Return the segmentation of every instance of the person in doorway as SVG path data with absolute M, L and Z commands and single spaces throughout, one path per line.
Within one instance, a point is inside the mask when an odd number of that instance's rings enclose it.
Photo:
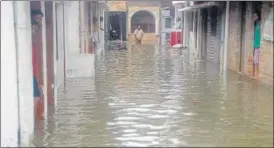
M 36 113 L 38 117 L 42 119 L 43 117 L 43 113 L 39 107 L 38 107 L 39 105 L 37 104 L 41 103 L 42 100 L 40 91 L 39 84 L 37 78 L 37 64 L 36 49 L 33 43 L 32 50 L 32 56 L 33 72 L 33 87 L 34 99 L 35 113 Z M 39 29 L 40 24 L 36 21 L 34 20 L 33 19 L 31 23 L 32 27 L 31 25 L 32 31 L 32 35 L 35 36 L 35 34 Z M 33 38 L 33 42 L 35 41 Z
M 259 11 L 255 11 L 253 14 L 254 26 L 254 41 L 253 48 L 254 46 L 253 55 L 253 78 L 254 76 L 257 80 L 259 77 L 259 65 L 260 49 L 261 33 L 261 18 L 260 13 Z
M 40 27 L 42 24 L 43 12 L 40 10 L 32 10 L 31 13 L 31 18 L 33 23 L 34 21 L 39 24 Z
M 97 18 L 98 17 L 93 17 L 93 32 L 91 36 L 92 36 L 93 47 L 95 51 L 98 47 L 97 46 L 99 42 L 99 33 L 98 35 L 100 26 Z
M 144 33 L 139 24 L 138 27 L 135 29 L 134 34 L 135 42 L 138 46 L 138 44 L 142 44 L 142 41 Z
M 182 26 L 181 22 L 181 18 L 179 17 L 177 17 L 176 22 L 175 29 L 181 29 L 181 24 Z

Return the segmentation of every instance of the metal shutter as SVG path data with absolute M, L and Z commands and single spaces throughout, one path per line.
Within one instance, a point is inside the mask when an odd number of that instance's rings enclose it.
M 221 47 L 220 49 L 221 41 L 221 14 L 219 9 L 217 9 L 217 18 L 216 20 L 212 20 L 210 13 L 211 9 L 210 7 L 209 10 L 207 29 L 207 60 L 218 64 L 220 63 L 220 53 Z M 216 21 L 217 22 L 216 29 L 216 35 L 213 35 L 212 33 L 213 29 L 211 25 L 211 21 Z

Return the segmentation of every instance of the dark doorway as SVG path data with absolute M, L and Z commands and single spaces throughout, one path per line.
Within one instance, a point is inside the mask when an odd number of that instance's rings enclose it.
M 244 53 L 245 45 L 245 33 L 246 33 L 245 31 L 246 27 L 245 29 L 246 19 L 246 7 L 247 3 L 245 1 L 241 1 L 243 2 L 240 2 L 241 18 L 241 45 L 240 56 L 240 60 L 239 71 L 242 72 L 244 71 L 244 65 L 245 51 Z
M 109 11 L 111 12 L 108 12 L 108 18 L 109 22 L 107 26 L 108 26 L 108 30 L 109 40 L 121 40 L 125 41 L 126 39 L 126 19 L 127 21 L 126 16 L 127 18 L 126 12 L 116 12 L 118 11 L 113 12 Z

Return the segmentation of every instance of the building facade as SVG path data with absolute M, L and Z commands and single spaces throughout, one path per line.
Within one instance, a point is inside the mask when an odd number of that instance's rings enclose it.
M 6 1 L 1 3 L 1 68 L 1 130 L 1 147 L 8 147 L 29 146 L 33 136 L 34 124 L 37 120 L 34 116 L 33 79 L 32 52 L 33 44 L 36 48 L 37 66 L 38 72 L 37 76 L 41 86 L 43 103 L 40 107 L 43 111 L 45 121 L 48 115 L 47 110 L 49 106 L 57 105 L 57 90 L 61 90 L 65 83 L 65 79 L 77 77 L 94 77 L 94 54 L 97 49 L 93 49 L 91 45 L 91 40 L 92 30 L 94 23 L 91 22 L 93 17 L 99 18 L 104 10 L 108 8 L 105 2 L 82 2 L 68 1 L 64 2 L 56 1 Z M 41 10 L 44 15 L 42 19 L 42 23 L 36 34 L 32 36 L 31 14 L 31 10 Z M 101 32 L 97 34 L 99 39 Z M 102 41 L 97 44 L 104 44 Z
M 182 19 L 184 20 L 182 28 L 183 34 L 183 46 L 189 49 L 190 58 L 201 58 L 213 63 L 217 66 L 219 65 L 221 69 L 225 70 L 228 68 L 230 69 L 248 76 L 252 76 L 253 66 L 253 46 L 254 30 L 253 13 L 255 9 L 261 11 L 261 44 L 260 63 L 259 80 L 265 84 L 273 87 L 273 2 L 196 2 L 192 3 L 188 1 L 185 6 L 178 10 L 182 12 Z
M 241 73 L 245 75 L 252 76 L 253 66 L 252 62 L 253 58 L 253 50 L 254 28 L 254 24 L 252 16 L 255 9 L 262 11 L 261 12 L 261 42 L 260 65 L 259 78 L 263 83 L 268 85 L 273 86 L 273 3 L 269 2 L 258 2 L 260 3 L 252 2 L 230 2 L 229 20 L 229 29 L 228 60 L 229 62 L 228 67 L 233 70 Z
M 160 16 L 161 2 L 155 2 L 135 1 L 108 1 L 109 11 L 121 11 L 126 13 L 126 40 L 130 42 L 134 41 L 134 37 L 133 35 L 134 31 L 138 24 L 139 25 L 140 25 L 144 32 L 144 36 L 143 41 L 144 44 L 157 44 L 159 43 L 160 23 Z

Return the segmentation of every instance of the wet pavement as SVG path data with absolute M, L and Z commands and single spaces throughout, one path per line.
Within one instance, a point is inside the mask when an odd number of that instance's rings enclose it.
M 254 81 L 231 71 L 224 75 L 218 70 L 220 66 L 200 60 L 189 60 L 186 51 L 177 49 L 161 49 L 151 46 L 145 46 L 121 51 L 114 50 L 106 51 L 105 55 L 96 57 L 96 78 L 68 79 L 65 88 L 59 90 L 57 107 L 55 112 L 48 120 L 47 124 L 36 129 L 34 142 L 35 146 L 109 146 L 273 146 L 273 95 L 272 90 L 262 86 L 257 86 Z

